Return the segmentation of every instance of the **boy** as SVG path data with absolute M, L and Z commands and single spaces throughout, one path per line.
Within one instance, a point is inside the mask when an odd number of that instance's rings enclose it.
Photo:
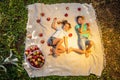
M 90 52 L 92 51 L 90 50 L 93 44 L 93 41 L 89 40 L 89 36 L 91 35 L 90 29 L 90 25 L 86 23 L 85 24 L 85 20 L 84 16 L 77 16 L 77 18 L 76 19 L 78 24 L 75 26 L 76 31 L 79 33 L 80 37 L 80 43 L 81 49 L 85 52 L 85 56 L 88 57 Z

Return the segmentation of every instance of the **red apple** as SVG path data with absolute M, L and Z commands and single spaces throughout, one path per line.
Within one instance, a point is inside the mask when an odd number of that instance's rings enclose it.
M 68 14 L 66 12 L 64 16 L 67 17 L 68 17 Z
M 69 7 L 66 7 L 66 10 L 69 10 Z
M 29 47 L 26 51 L 30 52 L 30 48 Z
M 46 15 L 43 13 L 40 14 L 42 17 Z
M 44 44 L 45 41 L 43 40 L 39 41 L 42 43 L 40 44 Z
M 37 59 L 37 56 L 33 56 L 34 59 Z
M 43 33 L 41 33 L 40 32 L 39 37 L 43 37 Z
M 39 23 L 42 21 L 39 19 L 37 19 L 36 22 Z
M 35 65 L 36 68 L 39 68 L 39 65 Z
M 67 36 L 72 37 L 72 33 L 68 33 L 70 34 Z
M 48 16 L 47 21 L 50 21 L 50 17 L 49 18 Z
M 78 11 L 81 11 L 81 8 L 78 8 Z
M 39 50 L 40 49 L 36 46 L 35 45 L 35 50 Z

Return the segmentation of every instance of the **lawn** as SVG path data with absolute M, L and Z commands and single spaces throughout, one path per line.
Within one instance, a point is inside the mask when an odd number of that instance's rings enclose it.
M 120 5 L 118 0 L 0 0 L 0 80 L 120 80 L 120 14 Z M 22 65 L 23 60 L 24 46 L 25 48 L 24 44 L 26 32 L 27 14 L 27 10 L 26 6 L 33 3 L 37 3 L 35 2 L 42 2 L 47 4 L 60 3 L 71 3 L 75 2 L 80 3 L 92 3 L 96 11 L 97 18 L 97 22 L 100 28 L 101 28 L 103 45 L 104 45 L 104 49 L 106 61 L 106 65 L 104 71 L 103 69 L 102 76 L 99 78 L 97 78 L 97 76 L 91 74 L 90 76 L 80 76 L 76 77 L 70 76 L 71 77 L 48 76 L 50 77 L 33 78 L 33 79 L 28 76 Z M 18 58 L 18 62 L 15 64 L 11 64 L 11 62 L 4 62 L 5 58 L 9 56 L 10 54 L 10 50 L 13 54 L 13 58 Z M 5 71 L 4 67 L 7 69 L 5 73 Z

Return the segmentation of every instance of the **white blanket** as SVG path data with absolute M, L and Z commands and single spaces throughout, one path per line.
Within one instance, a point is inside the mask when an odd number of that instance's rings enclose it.
M 26 30 L 27 28 L 27 34 L 32 34 L 32 39 L 30 39 L 26 38 L 25 44 L 25 48 L 27 48 L 29 45 L 34 44 L 38 45 L 42 51 L 45 57 L 45 63 L 43 67 L 41 69 L 37 70 L 30 68 L 25 59 L 24 66 L 25 69 L 30 77 L 48 76 L 50 75 L 69 76 L 78 76 L 83 75 L 81 76 L 86 76 L 92 73 L 98 76 L 100 76 L 102 71 L 104 67 L 104 55 L 102 43 L 101 44 L 100 30 L 97 25 L 96 20 L 95 10 L 93 8 L 91 4 L 70 3 L 52 4 L 51 5 L 47 4 L 46 4 L 37 3 L 35 4 L 28 5 L 28 20 Z M 84 54 L 80 54 L 73 52 L 72 52 L 68 54 L 64 53 L 57 57 L 49 56 L 48 55 L 50 52 L 50 48 L 47 44 L 47 41 L 51 35 L 55 32 L 51 27 L 51 26 L 53 19 L 53 18 L 57 17 L 60 20 L 66 19 L 67 21 L 71 23 L 72 27 L 72 29 L 67 33 L 72 33 L 73 36 L 68 38 L 68 43 L 69 47 L 79 48 L 78 47 L 77 41 L 78 37 L 75 31 L 75 25 L 77 24 L 75 20 L 75 18 L 79 15 L 85 16 L 87 22 L 91 24 L 90 28 L 92 33 L 92 37 L 90 38 L 93 42 L 94 40 L 94 45 L 92 49 L 92 51 L 89 57 L 87 59 Z M 43 37 L 38 37 L 39 33 L 43 33 Z M 46 42 L 43 44 L 41 44 L 40 40 L 44 40 Z M 40 23 L 35 22 L 37 21 L 35 20 L 40 19 Z M 68 15 L 65 16 L 66 12 Z M 49 18 L 51 19 L 46 19 Z M 42 16 L 41 14 L 42 12 Z

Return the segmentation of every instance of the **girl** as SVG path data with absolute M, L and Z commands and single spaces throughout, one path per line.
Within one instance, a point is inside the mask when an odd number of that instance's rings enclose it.
M 68 37 L 67 31 L 71 28 L 71 24 L 67 22 L 69 21 L 65 20 L 61 21 L 63 22 L 57 22 L 62 24 L 62 27 L 58 27 L 56 26 L 57 20 L 55 17 L 51 26 L 55 31 L 56 29 L 56 31 L 50 38 L 50 45 L 53 46 L 53 50 L 52 50 L 55 56 L 61 55 L 60 54 L 65 52 L 65 50 L 68 54 L 68 38 L 67 35 Z M 65 45 L 65 47 L 61 44 L 64 43 Z

